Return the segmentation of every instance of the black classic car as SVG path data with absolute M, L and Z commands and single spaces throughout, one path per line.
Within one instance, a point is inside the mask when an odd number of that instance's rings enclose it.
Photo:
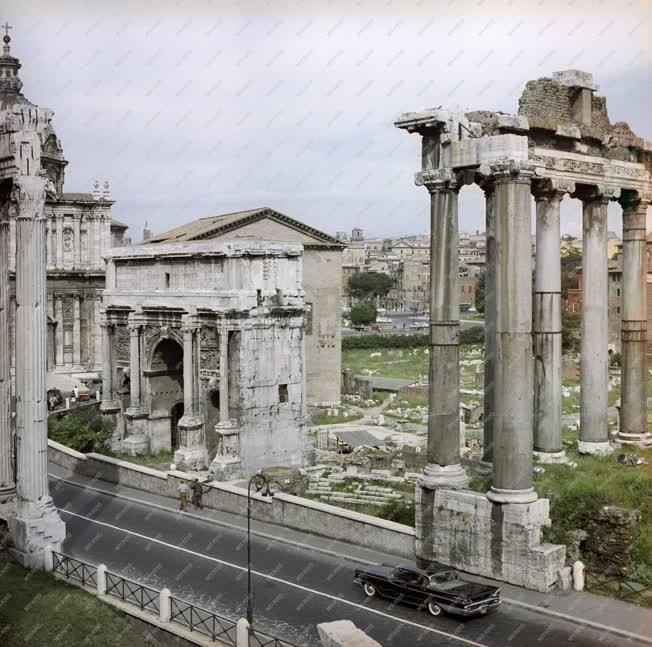
M 355 570 L 354 582 L 361 585 L 366 595 L 370 597 L 377 596 L 423 609 L 438 617 L 442 611 L 452 615 L 467 616 L 483 615 L 500 604 L 500 588 L 462 580 L 456 570 L 430 569 L 422 570 L 410 565 L 397 565 L 383 564 L 378 566 Z

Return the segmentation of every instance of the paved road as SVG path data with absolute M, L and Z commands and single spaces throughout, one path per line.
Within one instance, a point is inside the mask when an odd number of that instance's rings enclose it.
M 396 607 L 382 600 L 367 600 L 360 589 L 351 583 L 355 562 L 294 547 L 282 542 L 253 537 L 255 610 L 254 617 L 258 627 L 303 647 L 320 646 L 315 627 L 320 622 L 348 618 L 386 647 L 412 647 L 436 645 L 440 647 L 484 646 L 488 647 L 525 646 L 559 647 L 567 644 L 576 647 L 629 645 L 637 647 L 641 644 L 508 605 L 486 617 L 465 621 L 445 617 L 435 618 L 406 607 Z M 69 530 L 64 552 L 93 563 L 105 563 L 109 569 L 157 588 L 168 587 L 173 594 L 233 619 L 243 616 L 246 602 L 246 536 L 241 529 L 217 526 L 189 518 L 182 514 L 163 511 L 94 492 L 53 479 L 50 488 Z

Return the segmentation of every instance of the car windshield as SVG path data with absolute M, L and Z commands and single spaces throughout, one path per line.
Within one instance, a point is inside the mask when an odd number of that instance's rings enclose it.
M 442 590 L 449 590 L 462 587 L 466 583 L 459 579 L 457 574 L 454 570 L 432 575 L 429 580 L 429 588 L 436 588 Z

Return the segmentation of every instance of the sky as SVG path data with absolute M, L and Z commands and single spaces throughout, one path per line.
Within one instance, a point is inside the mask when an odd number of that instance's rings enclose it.
M 652 140 L 652 40 L 651 35 L 652 3 L 647 0 L 434 0 L 249 2 L 86 1 L 3 0 L 0 21 L 12 24 L 12 54 L 22 60 L 23 92 L 32 102 L 55 111 L 53 123 L 69 162 L 65 191 L 90 191 L 94 178 L 110 180 L 116 218 L 128 224 L 134 241 L 139 240 L 146 220 L 155 234 L 203 216 L 268 206 L 331 234 L 360 226 L 368 237 L 426 233 L 430 200 L 425 189 L 414 185 L 414 174 L 420 167 L 420 138 L 392 126 L 399 113 L 441 105 L 517 113 L 519 97 L 526 81 L 571 68 L 592 72 L 600 94 L 606 96 L 611 122 L 627 121 L 638 135 Z M 460 194 L 460 230 L 484 229 L 483 194 L 475 187 L 465 187 Z M 562 205 L 562 231 L 576 235 L 581 232 L 581 202 L 567 199 Z M 610 205 L 610 230 L 621 231 L 619 206 Z

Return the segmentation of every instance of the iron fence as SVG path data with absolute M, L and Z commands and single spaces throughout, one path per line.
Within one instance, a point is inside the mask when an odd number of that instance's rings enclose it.
M 69 579 L 76 581 L 84 585 L 97 586 L 97 567 L 84 561 L 73 558 L 63 554 L 53 551 L 53 570 Z
M 585 590 L 595 593 L 605 595 L 633 603 L 642 606 L 652 606 L 652 587 L 643 584 L 621 576 L 606 575 L 589 571 L 585 571 Z
M 160 592 L 154 589 L 145 586 L 116 574 L 106 571 L 106 594 L 120 599 L 138 606 L 142 610 L 147 610 L 159 614 L 160 608 L 159 604 L 160 596 Z
M 209 637 L 213 640 L 219 640 L 231 647 L 236 647 L 236 623 L 207 610 L 171 596 L 171 612 L 170 621 L 177 623 L 187 628 L 191 631 L 195 631 Z
M 249 636 L 249 647 L 297 647 L 292 643 L 261 633 L 254 629 Z

